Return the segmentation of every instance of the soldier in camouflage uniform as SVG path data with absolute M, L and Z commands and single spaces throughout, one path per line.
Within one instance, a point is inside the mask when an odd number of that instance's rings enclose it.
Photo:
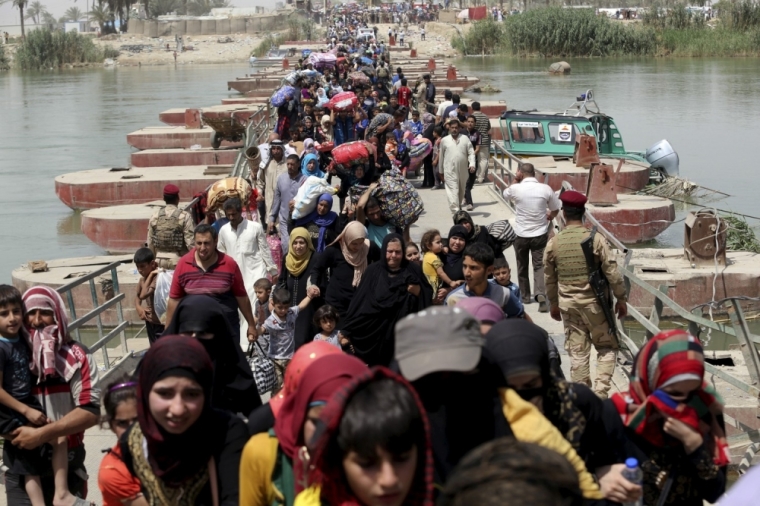
M 179 258 L 190 251 L 194 246 L 194 224 L 190 213 L 178 208 L 179 202 L 179 188 L 175 185 L 169 184 L 164 187 L 163 196 L 166 206 L 157 210 L 150 219 L 146 245 L 155 253 L 159 268 L 174 269 Z
M 551 316 L 558 321 L 563 321 L 566 336 L 565 349 L 570 357 L 572 381 L 592 386 L 590 375 L 590 355 L 592 343 L 597 351 L 597 377 L 593 389 L 600 398 L 607 398 L 615 365 L 618 343 L 615 335 L 611 333 L 608 323 L 589 283 L 589 270 L 580 243 L 591 234 L 583 225 L 586 197 L 576 191 L 566 191 L 559 197 L 563 204 L 562 210 L 567 226 L 548 242 L 544 257 L 545 281 Z M 615 310 L 620 319 L 627 314 L 626 295 L 622 279 L 605 239 L 599 233 L 594 236 L 593 250 L 597 263 L 602 269 L 617 300 Z

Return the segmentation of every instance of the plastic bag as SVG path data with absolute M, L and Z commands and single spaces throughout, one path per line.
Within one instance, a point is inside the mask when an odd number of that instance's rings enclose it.
M 327 192 L 332 195 L 336 193 L 335 188 L 330 185 L 326 180 L 315 176 L 309 176 L 301 185 L 294 199 L 295 204 L 292 214 L 292 219 L 297 220 L 306 216 L 313 211 L 317 207 L 319 196 Z
M 281 273 L 282 267 L 282 258 L 283 254 L 282 249 L 282 244 L 280 238 L 275 234 L 267 234 L 267 241 L 274 264 L 278 267 L 278 277 Z
M 277 89 L 273 94 L 270 100 L 271 105 L 275 107 L 279 107 L 284 105 L 295 95 L 295 90 L 292 86 L 284 85 Z
M 354 93 L 349 91 L 350 92 L 342 92 L 335 95 L 329 100 L 328 105 L 329 108 L 339 112 L 351 110 L 357 106 L 359 102 L 358 99 Z
M 169 324 L 165 320 L 165 316 L 167 308 L 168 300 L 174 272 L 174 270 L 162 270 L 157 274 L 156 287 L 154 294 L 154 311 L 159 320 L 164 324 Z

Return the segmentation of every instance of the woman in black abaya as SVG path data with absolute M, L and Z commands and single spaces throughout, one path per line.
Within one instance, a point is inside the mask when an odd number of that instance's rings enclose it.
M 204 295 L 188 295 L 181 300 L 163 335 L 172 335 L 181 334 L 195 336 L 204 347 L 211 358 L 214 368 L 213 384 L 211 394 L 211 403 L 215 408 L 248 414 L 255 408 L 261 405 L 261 400 L 249 365 L 241 349 L 221 306 L 215 299 Z
M 419 265 L 407 261 L 404 255 L 405 244 L 401 235 L 394 233 L 386 236 L 382 244 L 380 261 L 370 264 L 364 273 L 349 307 L 341 333 L 351 341 L 357 356 L 371 366 L 380 365 L 387 366 L 394 357 L 394 329 L 396 322 L 409 314 L 417 312 L 430 305 L 433 295 L 432 288 L 427 281 Z

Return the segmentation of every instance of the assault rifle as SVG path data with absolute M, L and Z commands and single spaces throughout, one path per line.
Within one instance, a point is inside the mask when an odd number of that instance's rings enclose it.
M 610 288 L 609 283 L 600 265 L 596 265 L 595 255 L 593 249 L 594 239 L 597 231 L 597 227 L 593 227 L 589 236 L 581 242 L 581 247 L 584 254 L 589 273 L 589 283 L 609 325 L 610 333 L 617 338 L 617 329 L 616 324 L 612 310 L 612 303 L 610 295 Z

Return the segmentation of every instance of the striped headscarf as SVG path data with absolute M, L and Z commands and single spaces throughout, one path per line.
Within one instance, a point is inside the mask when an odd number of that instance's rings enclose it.
M 675 418 L 701 433 L 708 448 L 712 450 L 714 463 L 720 466 L 727 465 L 730 460 L 725 434 L 717 419 L 723 412 L 722 399 L 712 386 L 704 380 L 704 355 L 702 346 L 697 338 L 679 329 L 659 333 L 647 342 L 637 355 L 630 380 L 629 392 L 625 394 L 614 394 L 611 399 L 623 419 L 624 424 L 655 446 L 664 448 L 667 444 L 663 429 L 664 417 Z M 683 380 L 701 380 L 703 385 L 685 402 L 674 401 L 662 388 Z
M 57 375 L 68 382 L 79 367 L 79 363 L 73 353 L 69 344 L 71 340 L 68 330 L 68 319 L 63 301 L 58 292 L 46 286 L 39 285 L 28 289 L 22 296 L 25 315 L 34 310 L 41 310 L 53 312 L 54 324 L 41 329 L 35 328 L 27 325 L 29 343 L 32 350 L 32 357 L 31 370 L 38 378 L 38 383 L 49 377 Z

